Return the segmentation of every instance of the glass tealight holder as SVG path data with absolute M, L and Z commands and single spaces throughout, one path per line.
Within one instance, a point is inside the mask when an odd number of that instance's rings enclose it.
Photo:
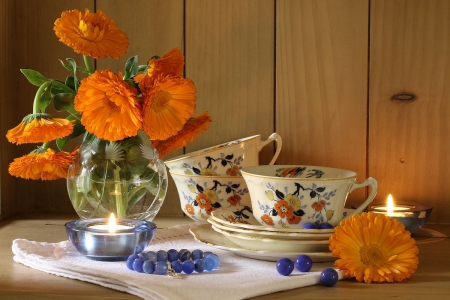
M 90 259 L 101 261 L 122 261 L 127 259 L 130 255 L 134 253 L 137 246 L 143 250 L 151 241 L 155 233 L 157 228 L 156 224 L 147 221 L 131 219 L 117 219 L 117 224 L 112 233 L 108 226 L 108 219 L 104 218 L 99 218 L 95 219 L 90 219 L 70 221 L 65 224 L 66 232 L 70 240 L 74 246 L 81 254 Z

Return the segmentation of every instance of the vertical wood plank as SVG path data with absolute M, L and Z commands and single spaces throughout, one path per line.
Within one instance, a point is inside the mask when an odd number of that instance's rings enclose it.
M 10 99 L 12 103 L 8 112 L 14 120 L 11 128 L 17 125 L 28 114 L 32 112 L 33 101 L 37 88 L 29 83 L 25 77 L 21 74 L 19 69 L 30 69 L 37 70 L 46 77 L 64 80 L 71 73 L 62 67 L 58 59 L 64 60 L 69 57 L 76 59 L 77 63 L 82 64 L 82 59 L 72 49 L 59 42 L 53 30 L 54 21 L 59 18 L 64 10 L 75 9 L 83 10 L 88 7 L 92 12 L 94 5 L 94 0 L 64 0 L 60 1 L 44 0 L 15 0 L 15 34 L 16 44 L 12 45 L 17 59 L 16 67 L 10 71 L 17 79 Z M 8 192 L 8 201 L 13 205 L 16 212 L 27 212 L 31 211 L 40 212 L 74 212 L 68 196 L 65 180 L 45 181 L 27 180 L 15 178 L 6 179 L 12 192 Z M 27 154 L 40 145 L 32 144 L 15 146 L 12 154 L 14 158 L 22 156 Z M 49 111 L 53 116 L 57 115 L 50 107 Z M 51 148 L 56 149 L 56 145 L 52 144 Z M 12 160 L 3 162 L 8 165 Z
M 129 46 L 126 54 L 117 60 L 108 58 L 97 60 L 97 69 L 103 69 L 110 68 L 113 72 L 123 71 L 127 59 L 135 55 L 139 55 L 139 64 L 146 64 L 149 58 L 155 55 L 162 56 L 171 49 L 177 47 L 183 51 L 183 21 L 184 7 L 183 0 L 134 0 L 130 1 L 110 0 L 97 0 L 97 9 L 102 11 L 112 18 L 118 27 L 127 34 L 129 41 Z M 160 211 L 157 215 L 182 215 L 177 191 L 174 182 L 168 173 L 169 183 L 168 192 Z M 165 159 L 182 154 L 182 150 L 177 150 L 166 157 Z
M 392 193 L 396 203 L 421 202 L 435 207 L 429 222 L 448 223 L 450 204 L 448 197 L 450 190 L 448 179 L 450 175 L 450 80 L 450 2 L 445 0 L 373 0 L 371 10 L 372 25 L 371 29 L 370 100 L 370 116 L 369 171 L 380 180 L 380 190 L 377 197 L 380 202 L 385 202 L 388 194 Z M 417 99 L 411 102 L 391 100 L 392 95 L 401 93 L 410 93 L 416 95 Z
M 2 87 L 0 90 L 0 124 L 1 132 L 5 135 L 7 131 L 15 126 L 16 121 L 13 113 L 15 108 L 14 101 L 15 96 L 14 91 L 14 85 L 17 79 L 17 73 L 13 71 L 17 68 L 16 62 L 17 58 L 15 50 L 14 21 L 10 16 L 14 15 L 14 6 L 15 4 L 13 0 L 0 1 L 0 46 L 2 50 L 0 53 L 0 86 Z M 17 210 L 17 205 L 16 207 L 10 199 L 14 199 L 14 189 L 12 187 L 14 180 L 8 173 L 8 163 L 14 159 L 14 150 L 15 146 L 9 143 L 6 138 L 2 136 L 0 145 L 0 219 L 13 215 Z
M 278 164 L 301 164 L 318 165 L 348 169 L 357 172 L 359 181 L 366 178 L 367 79 L 368 65 L 367 59 L 368 47 L 368 1 L 352 0 L 277 0 L 277 52 L 276 130 L 285 138 Z M 362 201 L 365 195 L 364 191 L 356 191 L 350 195 L 346 206 Z
M 186 76 L 194 80 L 197 88 L 197 106 L 196 113 L 208 110 L 212 116 L 213 122 L 208 131 L 186 147 L 186 153 L 221 143 L 257 134 L 261 134 L 264 140 L 274 131 L 273 107 L 274 103 L 274 4 L 273 0 L 249 0 L 245 1 L 235 0 L 186 0 Z M 260 163 L 268 163 L 273 155 L 273 144 L 264 148 L 260 156 Z

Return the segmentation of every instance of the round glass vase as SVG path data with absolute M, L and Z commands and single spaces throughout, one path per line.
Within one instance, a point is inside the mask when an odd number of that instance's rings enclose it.
M 162 206 L 166 194 L 168 182 L 166 169 L 163 161 L 159 159 L 158 153 L 151 143 L 149 138 L 142 130 L 137 135 L 120 141 L 112 142 L 103 140 L 91 134 L 87 134 L 79 148 L 79 152 L 74 162 L 69 168 L 67 182 L 68 191 L 71 202 L 75 210 L 81 219 L 100 218 L 107 218 L 112 212 L 118 218 L 138 219 L 152 221 Z

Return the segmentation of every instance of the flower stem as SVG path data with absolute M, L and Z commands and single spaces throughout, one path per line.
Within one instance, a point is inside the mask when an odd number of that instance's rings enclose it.
M 126 216 L 126 210 L 127 206 L 124 202 L 122 191 L 121 180 L 118 167 L 117 169 L 116 167 L 113 172 L 114 172 L 115 189 L 114 193 L 116 200 L 117 218 L 122 218 Z
M 94 70 L 92 66 L 90 61 L 90 57 L 86 55 L 83 55 L 83 57 L 85 64 L 86 68 L 88 71 L 90 75 L 94 73 Z
M 46 81 L 48 82 L 44 82 L 38 89 L 35 96 L 33 106 L 33 114 L 36 114 L 40 112 L 40 106 L 41 96 L 42 94 L 45 90 L 47 88 L 52 84 L 52 81 Z

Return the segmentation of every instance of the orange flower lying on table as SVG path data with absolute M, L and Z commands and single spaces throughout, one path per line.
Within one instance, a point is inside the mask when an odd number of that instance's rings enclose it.
M 357 281 L 369 283 L 374 282 L 401 282 L 406 280 L 416 271 L 419 261 L 417 255 L 419 251 L 415 244 L 415 240 L 411 237 L 410 232 L 405 230 L 404 225 L 398 221 L 385 215 L 370 212 L 359 215 L 354 215 L 348 219 L 341 222 L 335 229 L 334 233 L 330 238 L 330 246 L 333 256 L 339 257 L 334 264 L 341 270 L 346 270 L 346 276 L 350 278 L 355 277 Z
M 84 13 L 76 9 L 63 12 L 60 18 L 55 21 L 54 31 L 61 42 L 83 55 L 85 67 L 79 67 L 73 59 L 67 59 L 67 63 L 61 62 L 65 68 L 74 73 L 63 81 L 48 79 L 37 71 L 29 70 L 21 70 L 31 83 L 39 87 L 33 102 L 33 112 L 24 118 L 19 125 L 7 132 L 7 139 L 12 143 L 18 144 L 29 143 L 44 143 L 26 156 L 16 159 L 10 164 L 9 171 L 11 175 L 27 179 L 53 180 L 67 177 L 67 171 L 77 151 L 66 152 L 62 151 L 68 140 L 84 134 L 98 137 L 110 145 L 104 157 L 108 158 L 127 159 L 130 155 L 123 155 L 115 143 L 125 141 L 143 131 L 149 136 L 161 157 L 176 149 L 184 147 L 202 132 L 208 129 L 211 119 L 206 111 L 194 117 L 196 88 L 192 80 L 182 77 L 184 65 L 184 57 L 180 50 L 175 47 L 162 57 L 154 56 L 144 65 L 138 65 L 138 56 L 131 57 L 126 63 L 124 73 L 119 72 L 115 73 L 109 69 L 94 71 L 91 64 L 91 57 L 95 59 L 109 57 L 117 59 L 126 52 L 128 45 L 128 36 L 120 30 L 110 18 L 100 11 L 93 13 L 86 9 Z M 66 119 L 54 118 L 45 111 L 52 101 L 57 111 L 69 113 Z M 53 140 L 61 152 L 56 152 L 49 147 Z M 86 73 L 87 77 L 79 81 L 77 76 L 78 72 Z M 142 149 L 143 155 L 149 152 Z

